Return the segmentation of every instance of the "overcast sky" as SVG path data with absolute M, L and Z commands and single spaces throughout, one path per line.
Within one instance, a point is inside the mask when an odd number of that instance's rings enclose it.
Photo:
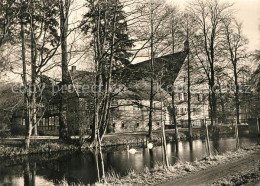
M 222 0 L 222 2 L 233 2 L 235 3 L 234 7 L 237 12 L 235 16 L 239 19 L 238 20 L 243 22 L 243 29 L 244 33 L 247 37 L 249 40 L 249 50 L 254 50 L 258 48 L 259 50 L 260 46 L 260 32 L 258 28 L 260 25 L 260 0 Z M 171 1 L 183 8 L 185 4 L 192 0 L 168 0 Z

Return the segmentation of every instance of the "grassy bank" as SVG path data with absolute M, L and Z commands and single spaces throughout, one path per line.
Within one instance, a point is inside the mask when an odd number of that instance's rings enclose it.
M 83 145 L 78 142 L 78 139 L 74 139 L 69 142 L 65 142 L 57 139 L 31 139 L 31 146 L 29 151 L 25 151 L 23 148 L 24 139 L 20 136 L 19 140 L 14 140 L 6 138 L 2 138 L 0 145 L 0 157 L 7 157 L 20 155 L 51 152 L 63 151 L 78 150 L 79 148 L 84 149 L 89 149 L 89 143 L 85 142 Z M 145 146 L 147 142 L 147 132 L 134 132 L 130 133 L 125 133 L 111 134 L 105 135 L 102 142 L 102 146 L 106 148 L 110 147 L 114 147 L 128 144 L 138 146 Z M 204 130 L 197 128 L 193 128 L 193 139 L 204 139 Z M 161 131 L 159 130 L 157 131 L 153 131 L 153 138 L 152 142 L 156 145 L 161 143 Z M 166 130 L 166 138 L 167 142 L 175 141 L 175 131 L 170 129 L 171 130 Z M 179 136 L 181 141 L 185 141 L 188 140 L 188 130 L 181 128 L 179 131 Z
M 260 148 L 259 146 L 258 146 L 247 149 L 241 149 L 237 151 L 233 152 L 227 152 L 223 154 L 205 158 L 201 160 L 192 162 L 179 162 L 174 165 L 170 166 L 169 170 L 165 170 L 162 165 L 157 165 L 152 169 L 144 168 L 143 172 L 137 173 L 134 171 L 130 171 L 127 176 L 121 177 L 116 174 L 112 172 L 108 173 L 107 178 L 107 184 L 132 185 L 155 185 L 166 182 L 173 179 L 184 176 L 191 172 L 194 172 L 209 168 L 220 164 L 224 164 L 228 162 L 236 160 L 246 156 Z
M 15 144 L 17 143 L 5 145 L 0 145 L 0 157 L 8 157 L 24 155 L 31 154 L 46 153 L 62 151 L 73 151 L 78 149 L 77 145 L 76 145 L 72 143 L 66 143 L 60 140 L 33 140 L 30 145 L 30 149 L 28 151 L 24 150 L 23 145 L 24 144 Z

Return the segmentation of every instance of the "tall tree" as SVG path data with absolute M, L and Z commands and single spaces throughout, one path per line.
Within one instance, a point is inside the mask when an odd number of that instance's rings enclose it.
M 25 110 L 26 123 L 25 148 L 29 150 L 30 142 L 30 138 L 32 134 L 37 135 L 37 126 L 40 120 L 41 119 L 37 119 L 37 113 L 41 110 L 39 102 L 41 96 L 42 98 L 41 92 L 37 92 L 37 86 L 40 86 L 40 79 L 41 73 L 46 65 L 52 58 L 55 54 L 59 46 L 59 42 L 57 28 L 58 24 L 56 20 L 57 10 L 57 3 L 48 1 L 49 2 L 35 1 L 29 1 L 21 0 L 15 5 L 18 11 L 17 16 L 17 23 L 20 27 L 20 33 L 21 39 L 17 42 L 21 42 L 22 50 L 21 56 L 23 67 L 22 79 L 27 92 L 24 94 L 25 99 L 24 101 L 26 109 Z M 27 63 L 27 59 L 29 61 L 31 73 L 28 72 L 26 67 Z M 27 54 L 25 49 L 28 45 L 30 49 L 30 55 Z M 26 77 L 29 73 L 30 79 Z
M 96 146 L 96 154 L 99 150 L 100 158 L 103 159 L 101 146 L 102 138 L 108 125 L 111 112 L 111 104 L 113 100 L 113 94 L 114 94 L 112 86 L 118 83 L 118 72 L 123 68 L 130 64 L 129 58 L 132 54 L 126 50 L 131 49 L 133 41 L 129 38 L 125 13 L 124 14 L 123 5 L 117 0 L 110 1 L 104 0 L 99 1 L 91 0 L 87 0 L 87 5 L 89 8 L 82 21 L 81 26 L 82 31 L 87 35 L 90 35 L 91 40 L 91 44 L 93 48 L 93 53 L 95 64 L 95 92 L 93 96 L 94 98 L 94 112 L 91 142 Z M 101 161 L 102 171 L 102 179 L 105 180 L 104 163 Z
M 154 98 L 156 91 L 154 91 L 155 85 L 154 87 L 156 76 L 154 72 L 154 63 L 155 58 L 163 54 L 165 48 L 165 44 L 166 38 L 168 39 L 171 34 L 170 29 L 167 29 L 167 32 L 165 32 L 165 22 L 169 20 L 170 16 L 171 9 L 167 9 L 165 0 L 160 2 L 152 0 L 147 0 L 139 3 L 137 10 L 141 13 L 138 21 L 138 25 L 135 33 L 135 37 L 139 38 L 142 42 L 146 42 L 146 52 L 148 49 L 148 56 L 150 60 L 149 74 L 150 82 L 150 97 L 149 104 L 150 102 L 149 111 L 149 119 L 148 124 L 149 128 L 148 133 L 148 138 L 152 138 L 153 114 L 153 110 L 154 110 L 153 106 Z M 166 48 L 171 48 L 172 44 L 168 44 Z
M 95 84 L 96 89 L 94 97 L 95 99 L 95 111 L 92 128 L 92 142 L 95 141 L 97 131 L 99 129 L 101 140 L 107 126 L 110 113 L 110 107 L 113 95 L 111 87 L 112 83 L 116 84 L 118 80 L 116 77 L 117 71 L 130 64 L 129 58 L 132 54 L 126 50 L 131 49 L 133 42 L 129 37 L 125 13 L 124 14 L 123 5 L 117 0 L 110 1 L 102 0 L 103 1 L 87 0 L 87 6 L 90 7 L 88 12 L 84 16 L 81 26 L 82 31 L 87 35 L 90 34 L 91 38 L 91 44 L 93 47 L 93 52 L 95 63 L 95 75 L 96 73 Z
M 235 89 L 234 94 L 235 99 L 236 117 L 236 146 L 237 150 L 239 147 L 238 126 L 237 126 L 240 122 L 240 104 L 239 91 L 240 93 L 239 86 L 240 88 L 239 81 L 239 62 L 247 57 L 246 53 L 246 49 L 248 41 L 243 35 L 242 32 L 242 24 L 237 22 L 237 21 L 229 17 L 223 19 L 224 31 L 225 38 L 223 40 L 223 50 L 226 52 L 228 60 L 231 62 L 233 69 L 233 73 Z
M 62 85 L 60 86 L 67 87 L 71 84 L 71 79 L 68 68 L 68 54 L 67 45 L 68 27 L 69 11 L 71 3 L 71 0 L 59 0 L 60 23 L 60 32 L 61 52 L 61 57 L 62 77 Z M 68 94 L 67 92 L 63 92 L 62 94 L 61 92 L 60 115 L 59 121 L 60 125 L 59 134 L 60 139 L 67 139 L 69 136 L 68 130 L 67 115 L 68 103 L 67 98 L 68 100 Z
M 222 36 L 221 33 L 222 26 L 221 21 L 223 17 L 230 13 L 230 9 L 233 5 L 229 3 L 222 3 L 218 0 L 212 0 L 208 1 L 202 0 L 197 0 L 189 4 L 190 15 L 194 17 L 193 21 L 196 21 L 197 27 L 197 36 L 195 37 L 197 41 L 195 45 L 196 49 L 196 58 L 201 64 L 205 72 L 209 87 L 210 88 L 209 93 L 210 117 L 212 127 L 215 121 L 216 123 L 217 106 L 217 102 L 215 86 L 215 67 L 217 62 L 219 62 L 218 58 L 221 54 L 221 50 L 218 44 Z
M 155 60 L 154 51 L 154 16 L 154 5 L 152 0 L 150 3 L 150 38 L 150 62 L 151 60 L 150 67 L 151 74 L 150 85 L 150 99 L 149 116 L 149 127 L 148 136 L 151 140 L 152 138 L 152 128 L 153 116 L 153 112 L 154 90 L 153 85 L 154 87 L 154 58 Z

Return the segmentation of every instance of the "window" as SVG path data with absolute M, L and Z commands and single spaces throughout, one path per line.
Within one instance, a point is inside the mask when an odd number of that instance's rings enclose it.
M 139 127 L 139 123 L 136 123 L 136 127 Z
M 123 124 L 122 122 L 121 127 L 124 128 L 125 126 L 124 122 Z
M 92 125 L 90 125 L 90 129 L 92 129 Z
M 186 81 L 186 77 L 183 78 L 184 82 Z
M 196 108 L 193 108 L 193 115 L 196 115 Z
M 200 94 L 198 94 L 198 101 L 200 101 Z
M 52 126 L 54 125 L 54 117 L 50 117 L 49 120 L 49 125 Z
M 113 123 L 113 127 L 115 127 L 115 123 Z
M 57 115 L 55 118 L 55 125 L 58 126 L 59 126 L 59 117 Z
M 157 123 L 158 127 L 160 124 L 158 121 Z
M 42 128 L 45 124 L 45 118 L 43 118 L 42 121 L 41 126 L 42 124 Z
M 49 121 L 49 118 L 46 118 L 45 121 L 45 127 L 48 127 L 49 123 L 48 125 Z
M 187 93 L 184 93 L 184 101 L 187 100 Z

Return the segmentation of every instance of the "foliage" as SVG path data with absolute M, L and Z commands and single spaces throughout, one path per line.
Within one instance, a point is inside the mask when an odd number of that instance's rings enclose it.
M 113 21 L 114 9 L 117 5 L 115 25 L 116 29 L 115 36 L 114 57 L 114 61 L 113 68 L 115 69 L 118 67 L 124 66 L 129 64 L 129 59 L 132 54 L 128 50 L 133 46 L 133 42 L 130 38 L 128 32 L 128 28 L 125 14 L 123 9 L 123 5 L 115 0 L 109 1 L 102 0 L 98 2 L 99 6 L 95 4 L 93 0 L 87 0 L 86 6 L 89 7 L 89 11 L 85 14 L 81 23 L 81 27 L 82 31 L 86 34 L 91 34 L 95 37 L 92 37 L 91 45 L 94 47 L 97 47 L 95 43 L 97 38 L 97 33 L 99 33 L 99 37 L 100 41 L 99 41 L 103 48 L 103 53 L 100 60 L 104 61 L 104 63 L 108 63 L 110 55 L 110 51 L 112 43 L 112 38 L 114 33 L 113 29 L 114 19 Z M 100 15 L 100 25 L 96 24 L 98 20 L 97 20 Z

